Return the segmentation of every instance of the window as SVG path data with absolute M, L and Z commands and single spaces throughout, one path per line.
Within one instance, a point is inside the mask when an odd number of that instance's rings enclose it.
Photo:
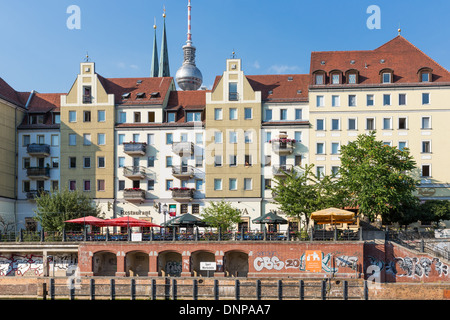
M 252 166 L 252 155 L 245 155 L 245 166 Z
M 59 168 L 59 158 L 57 157 L 52 157 L 51 160 L 52 168 Z
M 348 98 L 348 105 L 351 107 L 356 106 L 356 95 L 349 95 Z
M 230 178 L 229 181 L 229 190 L 237 190 L 237 180 L 234 178 Z
M 374 106 L 374 95 L 372 94 L 368 94 L 366 97 L 366 105 L 369 106 Z
M 340 75 L 338 74 L 333 74 L 332 77 L 332 84 L 340 84 Z
M 252 119 L 252 108 L 244 108 L 244 119 L 247 120 Z
M 119 112 L 119 123 L 126 123 L 126 112 Z
M 267 132 L 266 133 L 266 141 L 264 142 L 269 143 L 271 140 L 271 132 L 269 131 Z
M 136 123 L 140 123 L 141 121 L 141 112 L 134 112 L 134 122 Z
M 366 130 L 375 130 L 375 119 L 373 118 L 367 118 L 366 121 Z
M 173 134 L 171 133 L 166 133 L 166 144 L 173 144 Z
M 430 73 L 426 72 L 423 72 L 421 75 L 421 81 L 424 82 L 430 82 Z
M 252 190 L 252 179 L 250 178 L 244 178 L 244 190 Z
M 265 155 L 264 161 L 264 165 L 267 166 L 271 166 L 271 155 Z
M 340 120 L 338 119 L 332 119 L 331 122 L 332 126 L 331 130 L 338 131 L 336 130 L 340 130 Z
M 252 136 L 252 132 L 250 131 L 244 131 L 244 135 L 245 143 L 252 143 L 253 141 Z
M 421 169 L 422 175 L 422 177 L 431 177 L 431 166 L 429 165 L 422 165 L 422 171 Z
M 222 179 L 214 179 L 214 190 L 222 190 Z
M 332 98 L 332 105 L 333 107 L 337 107 L 340 106 L 340 96 L 336 95 L 333 95 Z
M 316 106 L 319 107 L 323 107 L 324 105 L 324 96 L 316 96 Z
M 73 133 L 70 133 L 69 136 L 69 146 L 76 146 L 77 144 L 77 135 Z
M 384 94 L 383 97 L 383 104 L 384 106 L 391 105 L 391 98 L 390 94 Z
M 391 83 L 391 73 L 383 73 L 382 76 L 382 83 Z
M 196 180 L 195 182 L 196 190 L 200 191 L 203 190 L 203 180 Z
M 269 179 L 264 179 L 264 189 L 266 190 L 270 190 L 271 188 L 271 181 L 273 180 Z
M 192 213 L 195 214 L 199 214 L 200 212 L 200 205 L 198 204 L 192 204 Z
M 320 142 L 316 144 L 316 154 L 325 154 L 324 145 L 324 143 Z
M 405 141 L 399 141 L 398 145 L 398 149 L 402 151 L 407 147 L 407 142 Z
M 407 128 L 407 118 L 405 117 L 402 117 L 398 118 L 398 129 L 401 130 L 406 130 Z
M 265 112 L 265 120 L 268 121 L 272 120 L 272 110 L 270 109 L 266 109 Z
M 103 133 L 99 133 L 98 136 L 98 145 L 105 145 L 106 143 L 105 138 L 105 134 Z
M 54 114 L 54 119 L 53 123 L 55 124 L 59 124 L 61 123 L 60 118 L 60 114 Z
M 98 180 L 97 181 L 97 191 L 105 191 L 105 180 L 100 179 Z
M 430 94 L 428 93 L 422 93 L 422 103 L 423 105 L 428 104 L 430 104 Z
M 294 158 L 295 163 L 294 161 L 295 166 L 301 166 L 302 164 L 302 155 L 295 155 L 295 160 Z
M 187 112 L 186 115 L 186 122 L 202 121 L 202 113 L 200 112 Z
M 155 140 L 154 135 L 155 134 L 147 134 L 147 144 L 150 145 L 154 145 Z
M 331 145 L 331 154 L 335 154 L 333 155 L 339 154 L 339 150 L 340 144 L 335 142 L 334 141 Z
M 218 131 L 217 130 L 214 134 L 214 139 L 215 143 L 222 143 L 222 132 Z
M 166 156 L 166 167 L 172 167 L 173 165 L 173 160 L 172 156 Z
M 148 122 L 150 123 L 154 123 L 155 121 L 155 112 L 151 111 L 149 111 L 148 114 Z
M 195 156 L 195 167 L 203 167 L 203 156 L 201 155 L 199 156 Z
M 283 120 L 287 120 L 287 109 L 280 109 L 280 120 L 285 121 Z
M 302 140 L 302 132 L 300 131 L 295 131 L 294 134 L 294 138 L 296 141 L 297 142 L 301 142 Z
M 349 118 L 348 121 L 348 130 L 356 130 L 357 128 L 357 119 L 355 118 Z
M 431 153 L 431 141 L 422 141 L 422 153 Z
M 126 134 L 118 134 L 118 144 L 121 145 L 124 143 L 125 135 Z
M 83 168 L 91 168 L 91 158 L 89 157 L 83 157 Z M 119 162 L 120 164 L 120 161 Z
M 230 82 L 229 85 L 229 100 L 232 101 L 236 101 L 238 100 L 237 83 L 235 82 Z
M 357 74 L 353 73 L 349 73 L 351 74 L 348 74 L 348 83 L 351 84 L 356 84 L 357 82 Z
M 222 156 L 220 155 L 215 155 L 214 158 L 214 165 L 215 167 L 219 167 L 222 166 Z
M 406 105 L 406 94 L 399 94 L 399 105 Z
M 91 91 L 91 86 L 84 86 L 83 89 L 83 103 L 90 103 L 92 102 Z
M 23 135 L 22 146 L 27 147 L 30 143 L 30 135 Z
M 51 190 L 54 191 L 58 190 L 59 188 L 59 181 L 57 180 L 52 180 L 51 183 Z
M 340 167 L 338 166 L 332 166 L 331 169 L 331 174 L 334 176 L 339 176 L 339 171 Z
M 154 167 L 155 163 L 155 157 L 153 156 L 149 156 L 147 159 L 147 167 Z
M 30 158 L 23 158 L 23 169 L 28 169 L 30 166 L 31 161 Z
M 422 117 L 422 127 L 420 128 L 425 129 L 431 129 L 431 117 L 427 117 L 429 116 L 426 117 Z
M 121 168 L 125 166 L 125 157 L 118 157 L 118 167 Z
M 119 180 L 118 183 L 118 189 L 119 191 L 123 191 L 125 188 L 125 181 L 123 180 Z
M 223 112 L 222 108 L 215 108 L 214 111 L 214 120 L 222 120 L 223 118 Z
M 230 131 L 229 134 L 229 143 L 233 144 L 236 143 L 237 143 L 237 132 L 233 131 Z
M 69 157 L 69 168 L 76 168 L 76 157 Z
M 383 130 L 388 130 L 392 129 L 392 119 L 390 118 L 383 118 Z
M 317 131 L 321 131 L 325 130 L 325 120 L 323 119 L 317 119 L 316 122 L 316 129 Z
M 69 111 L 69 122 L 76 122 L 76 111 Z
M 51 146 L 59 146 L 59 135 L 51 135 Z
M 195 137 L 196 144 L 202 144 L 203 142 L 203 133 L 197 133 L 196 132 Z
M 87 146 L 91 145 L 91 135 L 89 134 L 83 134 L 83 143 L 86 147 Z
M 75 191 L 76 189 L 76 181 L 74 180 L 70 180 L 69 183 L 69 190 L 71 191 Z
M 97 160 L 97 164 L 98 168 L 105 168 L 105 157 L 98 157 Z
M 174 112 L 169 112 L 167 115 L 167 122 L 171 123 L 175 122 L 176 117 L 176 113 Z
M 318 179 L 320 179 L 325 176 L 325 168 L 322 166 L 317 166 L 316 169 L 316 174 Z
M 304 119 L 302 117 L 302 109 L 295 109 L 295 120 L 300 120 Z
M 229 119 L 232 120 L 237 120 L 237 109 L 235 108 L 230 108 L 229 111 Z
M 140 134 L 133 134 L 132 139 L 133 142 L 139 142 L 140 140 Z
M 316 74 L 315 77 L 315 84 L 318 85 L 323 85 L 324 83 L 324 75 L 322 74 Z
M 91 111 L 83 111 L 83 122 L 91 122 Z
M 166 191 L 170 190 L 173 186 L 173 180 L 168 179 L 165 184 L 166 186 Z

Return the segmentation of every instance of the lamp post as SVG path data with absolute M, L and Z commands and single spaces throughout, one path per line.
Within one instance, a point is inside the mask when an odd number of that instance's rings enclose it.
M 166 222 L 166 216 L 168 209 L 168 205 L 166 204 L 165 203 L 162 207 L 163 212 L 164 216 L 164 239 L 166 235 L 166 227 L 167 229 Z

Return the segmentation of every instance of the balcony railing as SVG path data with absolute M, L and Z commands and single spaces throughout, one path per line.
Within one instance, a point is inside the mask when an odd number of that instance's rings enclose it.
M 273 175 L 278 176 L 284 176 L 284 173 L 291 173 L 293 170 L 294 166 L 292 165 L 274 165 L 272 168 Z
M 239 99 L 239 94 L 236 92 L 229 92 L 229 101 L 238 101 Z
M 181 166 L 176 166 L 172 167 L 172 175 L 177 178 L 180 179 L 189 179 L 194 177 L 194 168 L 193 166 L 183 165 Z
M 39 157 L 48 157 L 50 154 L 50 146 L 46 144 L 29 144 L 27 147 L 27 152 L 30 156 Z
M 31 190 L 26 193 L 26 195 L 27 199 L 31 201 L 36 199 L 34 198 L 41 196 L 39 195 L 48 194 L 48 191 L 44 190 Z
M 190 156 L 194 154 L 194 144 L 191 142 L 184 141 L 180 142 L 173 142 L 172 147 L 172 151 L 177 154 L 181 156 Z
M 38 179 L 42 180 L 43 179 L 45 180 L 50 178 L 50 168 L 48 167 L 44 168 L 36 167 L 30 167 L 28 168 L 27 169 L 27 177 L 31 179 Z
M 123 192 L 123 196 L 126 201 L 132 202 L 136 202 L 141 203 L 145 201 L 145 190 L 139 189 L 125 189 Z
M 287 139 L 274 139 L 276 140 L 271 140 L 272 148 L 272 149 L 275 153 L 283 155 L 286 154 L 292 154 L 295 147 L 295 140 Z
M 134 156 L 134 155 L 138 155 L 142 156 L 146 154 L 147 143 L 131 142 L 129 143 L 123 143 L 124 149 L 124 153 Z
M 186 188 L 173 188 L 172 191 L 172 197 L 175 201 L 184 202 L 188 201 L 192 201 L 194 197 L 194 189 Z
M 129 167 L 124 167 L 123 170 L 123 175 L 128 178 L 132 180 L 141 180 L 145 179 L 147 175 L 146 171 L 144 167 L 136 166 L 133 166 Z

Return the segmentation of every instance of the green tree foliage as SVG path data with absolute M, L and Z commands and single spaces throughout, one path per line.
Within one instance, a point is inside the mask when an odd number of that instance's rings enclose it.
M 347 194 L 346 199 L 346 205 L 359 208 L 359 213 L 368 217 L 373 221 L 379 214 L 384 219 L 393 212 L 397 212 L 402 208 L 414 207 L 418 199 L 412 194 L 416 189 L 417 181 L 410 175 L 415 166 L 415 162 L 410 154 L 408 149 L 400 150 L 394 147 L 390 147 L 375 139 L 375 131 L 367 135 L 359 135 L 357 140 L 341 147 L 340 185 Z
M 70 191 L 66 189 L 62 191 L 55 191 L 51 193 L 43 194 L 36 198 L 36 208 L 34 211 L 36 214 L 35 220 L 39 222 L 44 230 L 49 231 L 62 231 L 64 227 L 68 230 L 79 230 L 83 226 L 78 224 L 66 223 L 65 225 L 64 221 L 79 218 L 86 216 L 100 216 L 100 210 L 90 197 L 79 191 Z
M 240 211 L 236 208 L 232 207 L 231 203 L 222 200 L 219 202 L 210 202 L 210 205 L 204 209 L 203 208 L 202 216 L 205 222 L 207 222 L 210 226 L 218 228 L 220 227 L 222 231 L 232 230 L 233 226 L 241 221 L 241 216 Z
M 303 167 L 297 167 L 290 172 L 285 172 L 283 177 L 275 177 L 276 185 L 271 188 L 274 200 L 280 205 L 280 209 L 289 217 L 297 218 L 300 221 L 303 216 L 306 220 L 306 224 L 309 225 L 309 218 L 311 214 L 316 211 L 337 205 L 340 201 L 339 190 L 337 182 L 334 176 L 323 176 L 319 177 L 313 172 L 314 164 Z

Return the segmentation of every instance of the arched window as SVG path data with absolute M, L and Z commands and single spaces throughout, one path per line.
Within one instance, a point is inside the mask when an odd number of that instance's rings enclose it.
M 379 74 L 380 74 L 380 83 L 384 84 L 393 83 L 394 72 L 392 69 L 386 68 L 384 69 L 382 69 Z
M 315 86 L 316 85 L 325 85 L 326 83 L 326 72 L 322 70 L 317 70 L 313 72 L 313 77 Z
M 338 70 L 333 70 L 329 72 L 330 76 L 330 83 L 333 84 L 341 84 L 343 83 L 342 78 L 342 71 Z
M 345 72 L 346 84 L 358 84 L 359 82 L 359 71 L 355 69 L 350 69 Z
M 424 67 L 418 70 L 419 82 L 432 82 L 432 74 L 433 70 L 431 68 L 427 67 Z

